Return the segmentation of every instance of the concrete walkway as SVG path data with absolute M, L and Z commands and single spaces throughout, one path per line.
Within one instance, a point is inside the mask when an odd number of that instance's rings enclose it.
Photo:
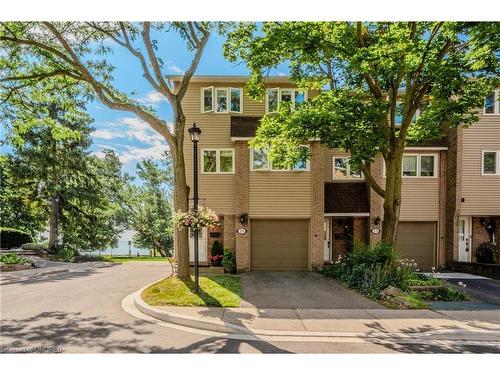
M 426 334 L 440 332 L 483 333 L 489 337 L 493 335 L 496 340 L 500 340 L 500 310 L 481 311 L 481 315 L 469 314 L 464 315 L 453 311 L 365 309 L 280 309 L 193 307 L 151 306 L 145 303 L 140 296 L 143 289 L 127 297 L 121 305 L 126 309 L 136 309 L 146 315 L 158 320 L 177 325 L 214 333 L 274 336 L 329 337 L 341 334 L 362 335 L 380 335 L 401 334 L 405 335 Z

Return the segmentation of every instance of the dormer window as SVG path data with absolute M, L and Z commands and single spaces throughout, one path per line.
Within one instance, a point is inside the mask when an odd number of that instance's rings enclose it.
M 287 88 L 273 88 L 267 90 L 266 95 L 266 113 L 272 113 L 277 111 L 281 102 L 287 102 L 292 103 L 292 109 L 297 109 L 301 105 L 307 100 L 307 92 L 303 90 Z
M 207 113 L 212 112 L 221 114 L 222 113 L 242 113 L 243 103 L 243 88 L 215 88 L 212 86 L 202 88 L 201 95 L 201 113 Z

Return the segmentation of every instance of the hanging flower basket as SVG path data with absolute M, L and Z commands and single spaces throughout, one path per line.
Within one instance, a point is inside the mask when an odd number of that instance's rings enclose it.
M 219 226 L 220 222 L 219 218 L 215 213 L 215 212 L 205 207 L 199 207 L 197 214 L 191 209 L 187 212 L 177 211 L 173 216 L 173 224 L 179 228 L 185 227 L 189 227 L 195 229 L 200 229 L 206 227 L 212 227 Z

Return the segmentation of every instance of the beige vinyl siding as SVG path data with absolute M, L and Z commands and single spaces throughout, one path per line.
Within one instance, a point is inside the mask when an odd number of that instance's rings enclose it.
M 438 177 L 433 178 L 425 177 L 403 177 L 402 182 L 400 221 L 425 221 L 438 220 L 439 216 L 439 204 L 440 188 L 439 167 L 440 163 L 438 161 L 438 170 L 435 171 Z M 434 155 L 439 158 L 439 152 L 424 152 L 412 151 L 407 154 Z M 385 179 L 384 177 L 381 186 L 385 189 Z M 383 172 L 380 174 L 383 176 Z
M 186 119 L 186 123 L 184 147 L 187 181 L 188 185 L 192 187 L 193 177 L 192 145 L 187 129 L 195 122 L 202 131 L 199 144 L 199 163 L 201 167 L 201 150 L 205 148 L 234 148 L 234 144 L 230 138 L 230 121 L 231 115 L 244 116 L 262 116 L 265 112 L 265 100 L 259 101 L 252 100 L 247 96 L 244 82 L 225 82 L 216 79 L 212 81 L 196 82 L 190 84 L 182 103 Z M 199 173 L 199 189 L 200 203 L 214 210 L 219 214 L 235 214 L 235 174 L 203 174 Z M 218 88 L 243 88 L 243 113 L 201 113 L 201 88 L 211 86 Z M 306 200 L 301 194 L 303 188 L 299 177 L 299 185 L 294 188 L 295 174 L 284 181 L 284 175 L 278 177 L 278 185 L 269 184 L 270 192 L 260 194 L 261 189 L 266 190 L 264 185 L 254 191 L 254 197 L 263 196 L 264 205 L 268 204 L 267 198 L 274 202 L 279 202 L 280 198 L 274 196 L 274 191 L 279 191 L 282 185 L 285 189 L 284 197 L 290 197 L 294 200 Z M 267 87 L 293 87 L 293 85 L 282 83 L 269 83 Z M 284 173 L 282 172 L 271 172 L 272 175 Z M 310 186 L 307 186 L 308 192 L 303 194 L 310 194 Z M 285 205 L 290 207 L 290 200 Z M 310 198 L 306 201 L 310 205 Z M 256 206 L 261 207 L 262 203 Z M 298 206 L 303 207 L 304 203 Z M 283 185 L 279 182 L 283 180 Z
M 482 115 L 482 110 L 479 122 L 466 129 L 462 129 L 461 146 L 461 177 L 462 193 L 458 197 L 466 200 L 460 204 L 460 215 L 500 215 L 500 175 L 482 176 L 482 150 L 500 151 L 500 115 Z
M 249 214 L 254 217 L 307 217 L 311 216 L 312 198 L 311 172 L 300 172 L 261 171 L 257 172 L 250 172 L 249 181 L 249 191 L 250 199 Z

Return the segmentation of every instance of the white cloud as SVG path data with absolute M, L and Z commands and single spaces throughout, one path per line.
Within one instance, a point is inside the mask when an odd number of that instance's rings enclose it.
M 278 76 L 284 76 L 282 77 L 287 76 L 287 74 L 282 72 L 278 72 L 277 75 Z
M 123 138 L 127 138 L 131 140 L 136 140 L 147 145 L 154 145 L 164 140 L 163 137 L 154 130 L 145 122 L 135 117 L 126 117 L 120 119 L 116 122 L 104 122 L 96 125 L 98 128 L 92 132 L 92 137 L 96 139 L 102 139 L 107 140 Z
M 143 158 L 148 158 L 159 159 L 162 155 L 168 148 L 167 144 L 160 143 L 156 144 L 147 148 L 133 147 L 127 147 L 127 151 L 120 153 L 119 155 L 120 161 L 124 164 L 132 162 L 136 162 Z
M 166 101 L 166 98 L 160 93 L 156 91 L 151 91 L 143 97 L 138 99 L 138 101 L 144 104 L 153 105 L 155 105 L 159 103 L 159 102 Z
M 170 64 L 172 65 L 169 65 L 167 69 L 168 69 L 169 72 L 178 74 L 182 74 L 186 71 L 185 70 L 174 64 Z

